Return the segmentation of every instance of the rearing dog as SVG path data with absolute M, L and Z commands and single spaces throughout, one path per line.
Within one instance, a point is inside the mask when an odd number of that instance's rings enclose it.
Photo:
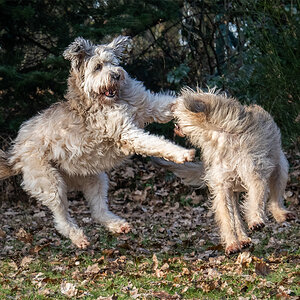
M 288 163 L 281 147 L 281 138 L 280 131 L 273 119 L 264 109 L 257 105 L 243 106 L 237 100 L 212 92 L 205 93 L 200 90 L 196 92 L 185 88 L 173 108 L 175 118 L 180 126 L 174 131 L 180 135 L 185 135 L 189 138 L 193 145 L 201 148 L 204 167 L 199 164 L 198 181 L 202 185 L 202 178 L 207 183 L 212 194 L 212 202 L 216 220 L 220 229 L 221 237 L 228 254 L 235 252 L 248 245 L 251 241 L 243 226 L 238 204 L 239 192 L 244 191 L 246 192 L 243 208 L 244 217 L 250 229 L 255 229 L 263 226 L 265 221 L 265 204 L 269 196 L 269 208 L 277 223 L 294 218 L 293 214 L 285 209 L 283 203 L 283 195 L 288 176 Z M 164 166 L 178 173 L 179 176 L 183 176 L 186 182 L 195 183 L 197 177 L 196 164 L 183 165 L 178 168 L 173 164 L 167 162 Z
M 143 84 L 131 78 L 119 64 L 124 48 L 128 43 L 129 38 L 120 36 L 109 44 L 101 45 L 94 45 L 89 41 L 79 37 L 64 51 L 64 57 L 71 61 L 71 70 L 68 82 L 68 90 L 65 97 L 67 101 L 57 103 L 38 115 L 23 124 L 8 154 L 0 151 L 0 179 L 21 173 L 23 177 L 23 188 L 32 196 L 39 200 L 53 212 L 56 228 L 64 236 L 70 238 L 73 243 L 80 248 L 85 248 L 89 243 L 83 232 L 70 217 L 68 211 L 67 190 L 81 190 L 89 203 L 92 215 L 96 222 L 103 224 L 112 232 L 127 232 L 131 229 L 128 223 L 108 210 L 107 201 L 108 180 L 105 172 L 122 163 L 125 158 L 134 153 L 144 155 L 157 156 L 180 163 L 194 159 L 194 150 L 187 150 L 167 141 L 163 138 L 148 134 L 142 129 L 145 124 L 153 122 L 166 123 L 173 118 L 170 107 L 176 98 L 166 94 L 153 94 L 146 90 Z

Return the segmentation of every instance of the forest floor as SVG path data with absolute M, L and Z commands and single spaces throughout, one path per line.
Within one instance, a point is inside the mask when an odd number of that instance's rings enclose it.
M 70 194 L 70 210 L 92 243 L 87 250 L 78 250 L 66 239 L 60 236 L 55 229 L 49 210 L 33 200 L 29 200 L 20 195 L 18 199 L 3 200 L 0 206 L 0 299 L 118 299 L 219 299 L 223 298 L 240 299 L 299 299 L 300 293 L 300 228 L 299 219 L 279 225 L 270 217 L 266 227 L 260 231 L 250 234 L 254 245 L 240 254 L 225 257 L 224 250 L 219 241 L 219 236 L 210 208 L 207 190 L 198 190 L 185 186 L 172 174 L 154 166 L 149 159 L 134 157 L 119 168 L 110 172 L 110 206 L 113 212 L 127 219 L 132 225 L 132 230 L 129 234 L 116 236 L 111 234 L 101 226 L 93 223 L 86 203 L 81 195 Z M 286 190 L 286 204 L 298 217 L 300 209 L 300 155 L 293 153 L 289 183 Z

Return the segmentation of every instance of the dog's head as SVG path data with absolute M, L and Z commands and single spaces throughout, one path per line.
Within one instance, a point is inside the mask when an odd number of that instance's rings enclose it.
M 96 45 L 80 37 L 76 38 L 63 53 L 64 58 L 70 60 L 72 71 L 76 74 L 79 79 L 78 83 L 88 97 L 94 100 L 99 101 L 104 104 L 110 104 L 114 102 L 118 99 L 120 89 L 126 78 L 127 74 L 125 70 L 118 65 L 126 47 L 130 41 L 129 37 L 123 36 L 118 36 L 110 44 Z

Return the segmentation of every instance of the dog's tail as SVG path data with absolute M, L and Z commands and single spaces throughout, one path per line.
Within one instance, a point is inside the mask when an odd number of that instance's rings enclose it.
M 154 158 L 153 156 L 152 160 L 155 164 L 163 168 L 172 172 L 177 176 L 182 179 L 182 180 L 185 184 L 200 188 L 204 187 L 205 183 L 203 179 L 204 173 L 204 167 L 202 163 L 201 162 L 197 163 L 187 162 L 183 164 L 177 164 L 173 162 L 167 161 L 163 159 L 159 158 Z
M 2 180 L 10 177 L 16 174 L 12 168 L 10 166 L 8 162 L 7 155 L 4 151 L 0 150 L 0 180 Z

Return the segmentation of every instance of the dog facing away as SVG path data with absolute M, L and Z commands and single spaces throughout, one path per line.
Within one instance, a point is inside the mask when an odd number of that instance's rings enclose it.
M 191 163 L 177 166 L 173 163 L 164 163 L 156 161 L 161 165 L 172 171 L 184 179 L 187 184 L 197 185 L 198 178 L 198 186 L 206 182 L 212 195 L 212 205 L 217 223 L 219 227 L 222 241 L 225 245 L 225 250 L 228 254 L 236 252 L 249 245 L 251 241 L 244 228 L 238 205 L 239 193 L 245 191 L 245 195 L 242 210 L 249 229 L 257 229 L 263 226 L 266 218 L 265 213 L 265 204 L 269 196 L 269 208 L 277 223 L 294 218 L 293 214 L 284 208 L 283 201 L 283 195 L 288 176 L 288 163 L 281 147 L 281 137 L 280 132 L 273 119 L 264 109 L 257 105 L 243 106 L 236 100 L 217 93 L 213 90 L 207 93 L 200 90 L 195 92 L 190 89 L 184 89 L 173 108 L 175 118 L 178 123 L 175 133 L 183 136 L 187 136 L 194 146 L 201 148 L 203 163 L 198 164 L 198 177 L 197 174 L 197 164 Z
M 129 41 L 128 37 L 120 36 L 108 44 L 96 45 L 82 38 L 78 38 L 64 51 L 64 57 L 71 61 L 71 69 L 68 81 L 68 89 L 65 97 L 67 101 L 57 103 L 23 124 L 10 150 L 6 153 L 0 151 L 0 179 L 21 173 L 23 177 L 23 188 L 32 196 L 39 200 L 53 212 L 56 229 L 64 236 L 69 238 L 78 248 L 86 248 L 89 243 L 85 235 L 68 213 L 67 191 L 74 190 L 82 191 L 89 204 L 92 216 L 94 220 L 106 226 L 110 231 L 118 233 L 130 231 L 130 225 L 124 220 L 110 212 L 107 205 L 108 178 L 105 172 L 122 163 L 125 158 L 134 153 L 161 157 L 179 163 L 192 160 L 194 156 L 194 150 L 188 150 L 167 141 L 163 138 L 146 133 L 142 128 L 147 124 L 153 122 L 166 123 L 173 118 L 170 108 L 175 98 L 167 94 L 153 94 L 146 90 L 143 84 L 131 78 L 119 64 L 124 49 Z

